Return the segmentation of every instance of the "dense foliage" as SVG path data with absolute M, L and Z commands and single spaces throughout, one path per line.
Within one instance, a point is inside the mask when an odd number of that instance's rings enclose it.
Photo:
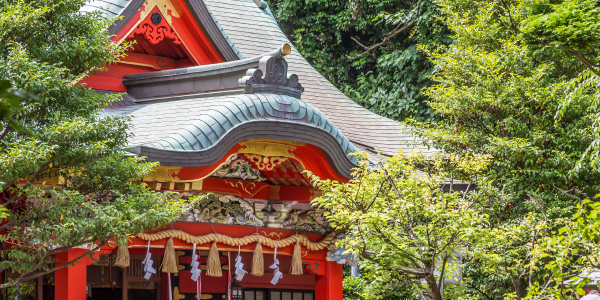
M 448 285 L 443 289 L 445 298 L 480 299 L 575 299 L 575 291 L 581 292 L 585 281 L 580 275 L 599 268 L 600 221 L 598 195 L 600 191 L 598 165 L 600 134 L 599 86 L 597 49 L 600 42 L 600 1 L 503 0 L 499 1 L 469 0 L 438 0 L 444 24 L 454 33 L 451 45 L 436 47 L 423 43 L 418 48 L 429 58 L 435 69 L 431 77 L 435 84 L 424 88 L 421 94 L 439 119 L 426 121 L 407 120 L 407 128 L 427 145 L 442 151 L 448 157 L 484 156 L 492 158 L 479 175 L 490 185 L 479 184 L 475 194 L 485 193 L 472 207 L 485 222 L 463 223 L 461 230 L 476 232 L 477 239 L 466 239 L 457 244 L 464 247 L 462 280 L 459 286 Z M 394 226 L 403 219 L 395 215 L 396 207 L 383 205 L 375 212 L 345 206 L 362 204 L 362 195 L 376 193 L 374 199 L 389 197 L 376 192 L 381 183 L 373 182 L 359 189 L 357 181 L 348 184 L 327 185 L 329 208 L 336 213 L 331 216 L 336 226 L 343 225 L 349 234 L 341 243 L 356 252 L 373 251 L 374 259 L 364 258 L 361 264 L 365 276 L 382 276 L 385 286 L 397 285 L 407 278 L 397 268 L 406 264 L 402 255 L 389 249 L 430 249 L 404 237 L 414 225 Z M 421 202 L 431 196 L 427 190 L 412 186 L 398 190 L 402 193 L 412 192 L 415 196 L 404 204 L 403 210 L 413 204 L 429 207 Z M 430 295 L 420 294 L 423 299 L 439 299 L 429 283 L 415 284 L 413 275 L 408 282 L 416 286 L 415 291 L 429 290 Z M 372 175 L 387 170 L 403 170 L 392 158 L 385 161 Z M 371 290 L 381 291 L 382 284 L 374 280 Z M 426 225 L 431 221 L 425 216 L 413 212 Z M 414 179 L 421 184 L 426 184 L 428 176 Z M 445 267 L 445 263 L 435 262 L 436 270 Z M 446 227 L 436 226 L 436 233 L 443 233 Z M 394 236 L 391 244 L 380 238 Z M 419 162 L 419 169 L 428 166 L 427 162 Z M 438 271 L 434 276 L 440 283 L 442 278 Z M 382 296 L 364 292 L 365 297 Z M 408 180 L 398 175 L 395 180 Z
M 443 290 L 443 281 L 456 283 L 460 278 L 460 270 L 456 267 L 464 248 L 475 243 L 484 235 L 488 217 L 479 211 L 482 198 L 489 197 L 485 188 L 488 184 L 481 175 L 490 162 L 490 156 L 474 155 L 435 155 L 431 157 L 398 154 L 383 161 L 374 169 L 365 158 L 354 172 L 353 180 L 348 185 L 330 181 L 317 181 L 319 186 L 326 194 L 313 202 L 325 209 L 328 221 L 334 229 L 346 232 L 344 238 L 340 240 L 340 245 L 347 249 L 351 249 L 362 258 L 361 266 L 364 277 L 368 278 L 370 284 L 362 290 L 362 297 L 381 297 L 397 291 L 399 286 L 410 287 L 412 292 L 417 293 L 423 298 L 441 300 L 443 294 L 449 295 L 461 290 L 460 286 Z M 346 284 L 360 285 L 361 280 L 346 280 Z M 457 184 L 468 182 L 456 191 Z
M 118 59 L 126 45 L 119 46 L 111 43 L 105 30 L 110 22 L 97 13 L 80 14 L 79 9 L 86 1 L 59 0 L 29 1 L 25 0 L 0 0 L 0 76 L 2 105 L 9 108 L 0 120 L 0 199 L 10 215 L 0 228 L 7 233 L 0 235 L 0 241 L 7 246 L 0 251 L 0 271 L 9 270 L 20 275 L 19 279 L 0 285 L 4 287 L 41 275 L 67 265 L 54 267 L 53 255 L 81 245 L 93 251 L 115 237 L 121 244 L 131 234 L 169 223 L 182 214 L 183 208 L 180 202 L 166 195 L 152 192 L 139 183 L 142 177 L 152 171 L 155 164 L 142 162 L 141 158 L 125 157 L 124 149 L 129 136 L 127 119 L 100 116 L 103 107 L 120 98 L 114 95 L 99 95 L 92 90 L 76 84 L 83 77 Z M 15 105 L 15 90 L 36 96 L 23 98 Z M 7 81 L 13 86 L 9 92 Z
M 315 68 L 348 96 L 372 111 L 396 120 L 402 120 L 408 117 L 419 119 L 427 119 L 433 116 L 419 91 L 432 83 L 428 76 L 433 72 L 433 65 L 417 48 L 417 44 L 433 46 L 448 44 L 451 40 L 446 26 L 438 19 L 441 15 L 436 4 L 430 0 L 411 1 L 401 0 L 360 0 L 356 1 L 328 0 L 276 0 L 269 2 L 278 22 L 295 46 L 309 61 Z
M 569 289 L 562 290 L 563 275 L 573 275 L 579 272 L 577 265 L 563 266 L 564 273 L 550 272 L 553 256 L 545 257 L 548 243 L 567 231 L 559 230 L 573 215 L 584 199 L 594 196 L 599 190 L 599 172 L 589 163 L 579 163 L 595 138 L 590 128 L 594 125 L 593 113 L 595 105 L 590 93 L 573 93 L 572 81 L 587 68 L 577 53 L 595 56 L 590 51 L 600 40 L 600 32 L 591 23 L 599 24 L 596 1 L 525 1 L 519 0 L 494 2 L 474 0 L 452 1 L 439 1 L 449 29 L 455 32 L 455 41 L 442 52 L 422 46 L 439 71 L 433 77 L 437 84 L 424 90 L 432 109 L 442 118 L 440 122 L 419 123 L 411 122 L 417 134 L 431 142 L 433 146 L 446 152 L 458 154 L 472 153 L 492 155 L 493 161 L 485 174 L 494 184 L 498 192 L 484 208 L 493 221 L 490 230 L 493 239 L 484 239 L 468 248 L 469 275 L 465 282 L 479 288 L 473 295 L 482 298 L 513 297 L 519 299 L 526 297 L 548 298 L 569 296 Z

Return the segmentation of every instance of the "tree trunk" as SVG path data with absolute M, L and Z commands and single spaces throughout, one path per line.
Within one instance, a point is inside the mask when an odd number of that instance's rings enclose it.
M 424 278 L 426 281 L 429 288 L 430 293 L 432 297 L 432 300 L 441 300 L 443 299 L 441 294 L 440 289 L 435 278 L 433 274 L 429 274 Z

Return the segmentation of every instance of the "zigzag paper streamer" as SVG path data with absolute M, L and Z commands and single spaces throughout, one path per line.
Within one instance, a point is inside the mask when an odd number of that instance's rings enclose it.
M 243 269 L 244 264 L 240 261 L 242 260 L 240 253 L 241 253 L 241 246 L 238 246 L 238 253 L 237 257 L 235 261 L 235 269 L 236 279 L 237 281 L 241 281 L 246 273 L 249 273 Z
M 199 268 L 200 262 L 199 264 L 198 258 L 199 258 L 197 254 L 196 253 L 196 245 L 194 242 L 193 246 L 192 259 L 191 268 L 192 266 L 191 273 L 191 279 L 196 282 L 197 282 L 198 279 L 201 273 L 201 271 Z
M 141 262 L 144 266 L 144 270 L 145 274 L 144 279 L 149 280 L 152 275 L 152 274 L 156 274 L 156 269 L 152 268 L 153 262 L 151 258 L 151 253 L 149 252 L 150 248 L 150 241 L 148 241 L 147 253 L 145 259 Z
M 279 262 L 277 258 L 276 259 L 277 252 L 277 248 L 275 248 L 274 255 L 274 263 L 268 268 L 270 268 L 274 270 L 274 276 L 271 282 L 274 285 L 276 285 L 280 278 L 281 280 L 283 273 L 279 271 Z

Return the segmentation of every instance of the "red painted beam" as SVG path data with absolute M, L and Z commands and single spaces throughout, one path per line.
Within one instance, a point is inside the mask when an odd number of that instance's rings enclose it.
M 310 203 L 311 199 L 315 190 L 313 188 L 304 186 L 280 186 L 279 191 L 279 200 L 286 201 L 297 201 L 301 203 Z
M 265 199 L 269 199 L 270 188 L 270 184 L 263 182 L 258 182 L 245 180 L 208 177 L 203 180 L 202 187 L 203 191 L 219 192 L 230 193 L 242 198 Z
M 152 68 L 155 70 L 166 70 L 175 68 L 176 60 L 171 58 L 132 52 L 125 52 L 127 56 L 119 61 L 120 63 L 127 64 L 137 65 Z
M 201 49 L 210 59 L 212 63 L 219 63 L 224 61 L 220 56 L 216 50 L 212 45 L 210 41 L 203 31 L 197 23 L 191 12 L 185 4 L 183 0 L 173 0 L 172 3 L 178 12 L 184 25 L 188 28 L 193 38 L 193 40 L 198 41 L 198 44 Z
M 342 265 L 338 264 L 335 262 L 324 262 L 325 271 L 324 275 L 316 276 L 315 289 L 315 300 L 343 300 L 343 278 Z
M 87 297 L 86 291 L 87 281 L 87 266 L 90 260 L 88 256 L 86 256 L 73 265 L 55 271 L 55 299 L 68 300 L 85 300 Z M 89 250 L 83 249 L 71 249 L 56 255 L 56 265 L 60 266 L 84 254 Z

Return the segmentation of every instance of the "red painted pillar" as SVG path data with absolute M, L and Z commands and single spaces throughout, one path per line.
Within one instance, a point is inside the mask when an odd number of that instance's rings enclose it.
M 65 267 L 55 271 L 55 300 L 85 300 L 87 297 L 86 291 L 87 279 L 87 266 L 90 262 L 89 256 L 85 256 L 73 265 Z M 71 249 L 56 255 L 56 265 L 62 265 L 84 254 L 89 250 L 81 249 Z
M 343 300 L 343 274 L 342 265 L 335 262 L 324 262 L 325 271 L 324 275 L 317 275 L 315 285 L 315 300 Z

